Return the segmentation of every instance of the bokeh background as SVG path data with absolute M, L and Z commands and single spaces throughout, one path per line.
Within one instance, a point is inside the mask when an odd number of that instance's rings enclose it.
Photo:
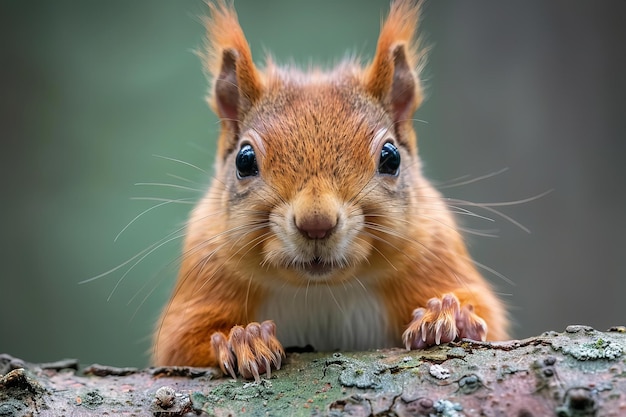
M 180 238 L 163 244 L 133 267 L 134 261 L 90 283 L 78 283 L 118 266 L 182 226 L 198 191 L 208 184 L 218 124 L 203 101 L 208 85 L 194 51 L 202 46 L 203 30 L 198 17 L 207 12 L 202 0 L 91 1 L 3 0 L 0 4 L 0 118 L 2 191 L 0 205 L 0 350 L 31 361 L 48 361 L 68 357 L 120 366 L 146 366 L 151 330 L 175 280 Z M 553 189 L 549 195 L 524 204 L 495 207 L 530 229 L 529 234 L 503 218 L 479 210 L 496 221 L 466 222 L 466 226 L 497 231 L 498 238 L 469 236 L 470 249 L 478 261 L 505 276 L 512 284 L 491 273 L 485 272 L 511 307 L 515 337 L 522 338 L 580 322 L 601 329 L 626 323 L 626 199 L 625 195 L 626 157 L 626 1 L 429 1 L 425 6 L 422 33 L 432 51 L 424 74 L 429 98 L 417 114 L 416 126 L 427 175 L 440 184 L 446 196 L 480 203 L 522 200 Z M 333 64 L 348 51 L 371 58 L 387 1 L 236 1 L 241 21 L 258 63 L 270 49 L 280 62 Z M 137 215 L 160 202 L 152 199 L 184 199 L 181 204 L 166 204 L 146 212 L 114 241 L 119 232 Z M 184 188 L 150 185 L 143 183 L 177 184 Z

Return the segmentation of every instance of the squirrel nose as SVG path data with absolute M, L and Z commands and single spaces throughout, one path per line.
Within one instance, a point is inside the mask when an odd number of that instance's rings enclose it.
M 330 218 L 332 217 L 316 214 L 306 216 L 299 218 L 295 218 L 295 224 L 298 230 L 306 237 L 310 239 L 322 239 L 330 235 L 336 226 L 337 224 L 337 218 Z

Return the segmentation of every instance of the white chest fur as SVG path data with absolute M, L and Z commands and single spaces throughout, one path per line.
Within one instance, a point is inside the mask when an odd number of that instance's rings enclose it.
M 393 330 L 388 326 L 387 312 L 381 300 L 361 285 L 329 286 L 322 285 L 305 288 L 284 287 L 273 291 L 271 296 L 260 306 L 255 319 L 259 321 L 271 319 L 276 323 L 278 338 L 285 347 L 303 347 L 311 344 L 317 351 L 347 350 L 351 351 L 400 346 L 399 336 L 393 334 Z

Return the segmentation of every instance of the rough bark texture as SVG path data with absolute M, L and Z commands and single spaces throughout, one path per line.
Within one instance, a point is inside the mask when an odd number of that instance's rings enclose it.
M 259 383 L 221 378 L 215 370 L 203 368 L 152 368 L 144 370 L 93 365 L 78 372 L 78 362 L 71 360 L 48 364 L 29 364 L 7 355 L 0 356 L 0 416 L 48 415 L 55 416 L 100 416 L 104 415 L 169 416 L 197 415 L 306 416 L 512 416 L 516 417 L 547 416 L 569 417 L 590 416 L 626 416 L 626 327 L 616 327 L 601 333 L 585 326 L 569 326 L 564 333 L 548 332 L 538 337 L 502 343 L 485 343 L 463 341 L 421 351 L 387 350 L 359 353 L 320 353 L 290 354 L 281 370 Z

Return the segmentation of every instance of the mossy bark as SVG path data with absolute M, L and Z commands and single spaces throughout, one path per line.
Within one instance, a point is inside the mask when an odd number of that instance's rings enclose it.
M 290 354 L 281 369 L 259 383 L 221 378 L 213 368 L 152 368 L 143 370 L 93 365 L 79 371 L 76 360 L 48 364 L 29 364 L 6 355 L 0 357 L 0 416 L 49 415 L 89 415 L 185 416 L 190 415 L 311 416 L 520 416 L 626 416 L 626 327 L 617 327 L 603 333 L 584 326 L 569 326 L 564 333 L 549 332 L 529 339 L 499 343 L 480 343 L 466 340 L 425 350 L 408 352 L 400 349 L 353 353 L 316 353 Z

